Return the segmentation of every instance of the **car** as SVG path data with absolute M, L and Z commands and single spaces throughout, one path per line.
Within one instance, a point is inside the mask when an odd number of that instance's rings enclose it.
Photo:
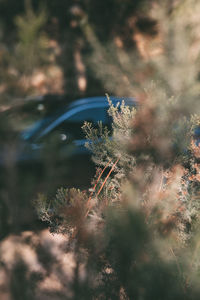
M 71 101 L 63 96 L 52 95 L 51 97 L 47 96 L 43 96 L 25 100 L 25 106 L 18 107 L 19 115 L 28 120 L 32 119 L 32 125 L 24 130 L 19 130 L 19 138 L 16 143 L 8 143 L 8 147 L 4 151 L 0 151 L 0 166 L 6 164 L 10 166 L 14 160 L 17 166 L 24 167 L 28 170 L 28 175 L 32 174 L 37 169 L 37 177 L 40 179 L 42 175 L 41 169 L 45 170 L 44 176 L 48 175 L 52 182 L 56 180 L 60 183 L 59 176 L 65 180 L 65 174 L 60 171 L 63 170 L 67 172 L 70 178 L 70 185 L 75 186 L 77 182 L 81 182 L 88 177 L 87 184 L 93 176 L 95 168 L 91 161 L 91 154 L 85 146 L 86 139 L 81 128 L 85 120 L 91 122 L 96 127 L 99 120 L 110 129 L 112 121 L 107 112 L 109 105 L 106 96 L 89 97 Z M 113 104 L 116 105 L 124 100 L 126 106 L 138 106 L 138 102 L 133 98 L 123 98 L 112 96 L 110 98 Z M 199 144 L 200 131 L 198 126 L 194 131 L 194 140 Z M 15 108 L 11 114 L 11 119 L 15 120 L 14 116 Z M 31 116 L 34 111 L 34 118 Z M 23 124 L 26 123 L 23 118 Z M 14 135 L 10 137 L 13 139 Z M 6 172 L 0 172 L 3 174 Z
M 5 146 L 2 141 L 0 151 L 0 167 L 3 167 L 1 174 L 6 174 L 5 169 L 17 169 L 24 179 L 36 180 L 44 186 L 43 182 L 51 183 L 53 189 L 53 184 L 73 186 L 87 186 L 93 176 L 95 171 L 95 167 L 91 160 L 91 154 L 85 146 L 86 139 L 81 128 L 85 120 L 92 123 L 96 127 L 99 120 L 110 129 L 112 121 L 107 112 L 109 105 L 106 96 L 89 97 L 71 101 L 63 96 L 52 95 L 50 96 L 32 97 L 7 111 L 5 111 L 0 120 L 2 120 L 2 129 L 5 128 L 6 120 L 9 119 L 12 123 L 15 132 L 9 129 L 1 134 L 5 140 Z M 136 106 L 136 100 L 132 98 L 122 98 L 111 96 L 110 98 L 113 104 L 121 103 L 124 99 L 125 105 Z M 27 127 L 31 121 L 31 125 Z
M 91 122 L 96 127 L 99 121 L 110 129 L 112 121 L 108 113 L 109 104 L 107 99 L 104 95 L 98 97 L 92 97 L 80 99 L 74 101 L 62 108 L 36 122 L 30 127 L 21 133 L 21 138 L 24 142 L 24 151 L 21 152 L 17 160 L 25 161 L 36 160 L 40 159 L 43 151 L 49 147 L 51 147 L 53 143 L 59 145 L 59 154 L 61 158 L 65 156 L 69 158 L 73 156 L 90 155 L 85 146 L 86 140 L 81 127 L 85 121 Z M 116 105 L 124 100 L 126 106 L 136 106 L 136 100 L 133 98 L 122 98 L 111 96 L 110 98 L 113 104 Z

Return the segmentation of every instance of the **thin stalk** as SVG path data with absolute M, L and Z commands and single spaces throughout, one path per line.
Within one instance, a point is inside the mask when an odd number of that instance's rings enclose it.
M 93 190 L 90 194 L 89 198 L 86 205 L 88 205 L 88 204 L 91 200 L 93 194 L 97 185 L 103 174 L 106 169 L 109 165 L 112 160 L 111 158 L 99 175 L 97 179 L 93 188 Z
M 100 191 L 98 191 L 96 196 L 98 196 L 100 193 L 105 184 L 108 179 L 110 175 L 114 169 L 120 158 L 118 158 L 113 165 L 111 169 L 106 177 L 99 190 Z
M 112 167 L 105 179 L 97 193 L 96 196 L 98 196 L 103 188 L 110 175 L 114 169 L 120 158 L 120 156 L 115 162 Z M 87 217 L 90 210 L 90 208 L 88 208 L 88 210 L 85 216 L 86 217 Z

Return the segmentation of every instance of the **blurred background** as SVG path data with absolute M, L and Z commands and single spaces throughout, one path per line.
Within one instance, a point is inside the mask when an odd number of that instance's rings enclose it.
M 45 225 L 38 221 L 32 203 L 39 193 L 45 192 L 48 197 L 54 195 L 57 188 L 61 186 L 75 186 L 86 190 L 90 185 L 90 181 L 94 173 L 94 166 L 87 161 L 78 161 L 77 168 L 74 168 L 74 161 L 70 159 L 65 163 L 60 163 L 58 157 L 55 156 L 56 146 L 49 146 L 43 158 L 42 166 L 37 166 L 33 164 L 18 165 L 16 158 L 16 150 L 20 142 L 20 133 L 30 125 L 76 99 L 94 96 L 102 96 L 106 93 L 120 97 L 134 97 L 140 101 L 145 97 L 144 86 L 153 79 L 158 79 L 170 95 L 176 92 L 183 93 L 190 88 L 191 78 L 195 77 L 199 85 L 199 63 L 200 35 L 200 9 L 198 1 L 163 0 L 161 4 L 159 0 L 50 0 L 0 0 L 0 161 L 0 238 L 3 242 L 14 234 L 19 236 L 16 243 L 20 243 L 21 233 L 28 230 L 30 234 L 22 236 L 23 241 L 31 243 L 33 235 L 45 229 Z M 30 297 L 30 285 L 22 295 L 19 291 L 20 287 L 13 276 L 11 282 L 12 297 L 7 299 L 36 299 Z M 26 283 L 25 267 L 22 263 L 13 270 L 22 274 L 23 279 Z M 192 37 L 192 44 L 185 34 L 185 28 L 195 28 Z M 163 53 L 174 53 L 167 60 L 163 58 Z M 40 243 L 41 256 L 42 260 L 46 256 Z M 5 287 L 1 280 L 2 296 Z M 6 152 L 5 162 L 1 159 Z M 182 40 L 187 41 L 182 48 Z M 186 66 L 183 70 L 183 60 Z M 8 248 L 14 245 L 8 243 Z M 33 282 L 40 280 L 33 278 Z M 41 299 L 46 299 L 44 294 Z M 188 60 L 186 64 L 185 56 Z M 52 299 L 57 299 L 55 295 Z
M 85 189 L 89 186 L 94 170 L 89 171 L 86 163 L 82 166 L 80 161 L 78 170 L 70 167 L 69 161 L 65 164 L 59 164 L 54 152 L 51 156 L 51 147 L 48 148 L 48 155 L 44 156 L 43 169 L 30 165 L 24 167 L 17 165 L 15 155 L 20 132 L 38 120 L 50 114 L 54 113 L 56 109 L 76 99 L 85 97 L 110 95 L 125 97 L 130 96 L 139 97 L 143 92 L 139 84 L 151 76 L 152 71 L 150 66 L 146 63 L 150 57 L 158 54 L 162 51 L 157 21 L 149 12 L 151 1 L 118 1 L 114 0 L 104 1 L 36 1 L 32 0 L 8 1 L 0 0 L 0 7 L 1 21 L 0 28 L 0 79 L 1 143 L 3 151 L 6 155 L 6 164 L 2 165 L 1 180 L 1 223 L 0 236 L 4 236 L 9 231 L 15 231 L 24 226 L 33 227 L 29 216 L 34 214 L 31 204 L 32 199 L 40 192 L 44 191 L 49 195 L 54 192 L 58 186 L 78 186 Z
M 105 90 L 110 93 L 116 93 L 123 96 L 124 90 L 127 95 L 132 93 L 131 86 L 137 81 L 129 63 L 133 52 L 137 49 L 139 56 L 146 59 L 160 49 L 149 49 L 149 39 L 156 39 L 159 44 L 157 22 L 148 14 L 150 1 L 116 1 L 112 0 L 99 2 L 95 1 L 48 1 L 7 1 L 1 0 L 1 8 L 1 83 L 0 90 L 6 106 L 14 100 L 28 95 L 49 94 L 64 94 L 71 99 L 83 96 L 93 96 L 99 94 L 105 94 Z

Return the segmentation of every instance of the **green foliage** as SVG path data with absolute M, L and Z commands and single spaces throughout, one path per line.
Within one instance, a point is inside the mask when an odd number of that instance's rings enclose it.
M 86 195 L 79 190 L 73 188 L 69 189 L 60 188 L 57 192 L 55 197 L 52 201 L 48 201 L 48 200 L 44 195 L 40 195 L 35 202 L 35 206 L 39 215 L 40 219 L 49 223 L 51 231 L 58 233 L 69 233 L 73 230 L 77 220 L 79 219 L 80 223 L 86 212 L 85 205 L 86 199 L 87 201 Z
M 105 192 L 109 193 L 109 202 L 118 201 L 119 191 L 124 180 L 125 181 L 129 173 L 134 170 L 135 164 L 135 160 L 134 156 L 124 149 L 130 139 L 132 132 L 132 128 L 131 123 L 136 113 L 136 109 L 132 107 L 125 106 L 124 101 L 120 106 L 119 104 L 115 107 L 108 96 L 108 100 L 110 107 L 108 113 L 112 119 L 112 139 L 111 136 L 111 132 L 106 128 L 102 128 L 102 124 L 100 123 L 98 128 L 92 128 L 91 124 L 86 122 L 83 127 L 83 130 L 87 139 L 92 142 L 86 144 L 86 146 L 93 154 L 92 158 L 96 165 L 102 168 L 108 167 L 110 168 L 114 167 L 114 175 L 109 179 L 107 183 Z M 100 186 L 102 183 L 101 179 L 99 182 Z M 116 165 L 116 160 L 118 162 Z
M 192 138 L 191 134 L 198 118 L 192 117 L 189 121 L 178 114 L 178 107 L 171 99 L 163 110 L 162 103 L 151 101 L 149 89 L 147 103 L 137 109 L 125 107 L 123 102 L 121 106 L 114 107 L 109 99 L 110 104 L 109 113 L 113 119 L 111 139 L 107 128 L 103 128 L 101 122 L 98 128 L 92 128 L 91 124 L 85 123 L 83 127 L 87 137 L 91 142 L 86 145 L 93 153 L 93 158 L 97 165 L 108 170 L 106 174 L 99 170 L 93 183 L 94 187 L 87 193 L 76 190 L 59 189 L 55 199 L 49 205 L 46 198 L 38 199 L 37 208 L 42 215 L 42 219 L 48 221 L 52 231 L 67 233 L 77 238 L 77 243 L 88 252 L 88 256 L 83 259 L 87 269 L 88 278 L 84 283 L 80 283 L 79 289 L 85 288 L 88 292 L 87 296 L 92 293 L 99 299 L 118 299 L 124 295 L 125 299 L 170 299 L 171 295 L 178 299 L 190 299 L 190 292 L 194 299 L 198 299 L 198 290 L 193 279 L 197 275 L 198 263 L 189 268 L 186 262 L 185 253 L 192 258 L 196 247 L 191 249 L 191 242 L 194 237 L 194 246 L 197 242 L 194 235 L 199 225 L 199 212 L 198 199 L 199 182 L 191 178 L 195 161 L 193 150 L 190 144 L 179 144 L 180 132 L 185 139 Z M 165 290 L 166 282 L 171 286 L 171 290 Z M 191 163 L 185 168 L 185 160 Z M 189 151 L 185 153 L 187 145 Z M 99 172 L 103 173 L 100 179 Z
M 110 107 L 108 112 L 113 121 L 111 133 L 112 139 L 108 129 L 99 124 L 99 128 L 92 128 L 91 124 L 85 122 L 83 129 L 90 142 L 86 145 L 93 153 L 93 159 L 98 168 L 90 190 L 86 192 L 76 191 L 74 195 L 80 200 L 76 214 L 64 210 L 63 191 L 59 192 L 54 202 L 55 206 L 49 221 L 51 228 L 57 215 L 61 216 L 58 226 L 63 231 L 69 232 L 73 228 L 73 239 L 76 246 L 74 251 L 78 252 L 85 267 L 85 278 L 83 279 L 76 273 L 76 286 L 73 291 L 75 296 L 79 292 L 85 290 L 84 299 L 183 299 L 199 299 L 200 292 L 198 284 L 199 278 L 199 261 L 198 256 L 200 213 L 199 199 L 200 177 L 200 151 L 193 134 L 194 130 L 199 124 L 199 55 L 191 55 L 193 42 L 197 40 L 194 22 L 188 28 L 188 19 L 181 16 L 182 12 L 187 15 L 180 2 L 169 10 L 166 1 L 163 6 L 155 6 L 151 13 L 158 18 L 163 41 L 161 55 L 149 59 L 147 65 L 153 70 L 151 79 L 145 79 L 142 92 L 139 97 L 137 109 L 131 109 L 123 105 L 114 107 L 109 99 Z M 89 23 L 85 14 L 80 25 L 93 46 L 98 58 L 102 58 L 102 65 L 97 68 L 97 77 L 102 78 L 103 71 L 110 75 L 110 68 L 104 69 L 110 54 L 103 48 Z M 124 72 L 134 65 L 126 63 L 115 82 L 120 82 Z M 197 1 L 183 1 L 186 8 L 193 3 L 198 7 Z M 113 65 L 113 69 L 117 77 L 119 68 Z M 130 93 L 129 83 L 124 87 Z M 160 78 L 152 84 L 152 78 Z M 68 219 L 71 227 L 65 224 Z M 108 66 L 113 64 L 108 61 Z M 122 80 L 121 86 L 126 81 Z
M 40 9 L 40 11 L 36 14 L 31 6 L 31 1 L 26 1 L 26 11 L 24 15 L 16 17 L 16 22 L 18 37 L 19 42 L 16 48 L 16 53 L 17 61 L 16 59 L 17 68 L 24 72 L 32 72 L 34 68 L 43 64 L 44 64 L 48 56 L 47 55 L 47 38 L 42 31 L 47 20 L 47 16 L 44 8 Z
M 153 299 L 198 299 L 199 295 L 198 285 L 189 285 L 187 281 L 189 276 L 183 264 L 180 269 L 178 259 L 169 247 L 168 243 L 164 243 L 165 249 L 165 256 L 162 256 L 161 246 L 157 245 L 152 237 L 152 233 L 148 228 L 145 221 L 145 216 L 138 211 L 127 210 L 122 212 L 115 209 L 107 215 L 104 229 L 102 234 L 94 238 L 93 242 L 94 248 L 90 249 L 90 244 L 83 244 L 87 247 L 90 254 L 86 266 L 87 274 L 89 274 L 89 280 L 85 280 L 86 289 L 88 286 L 92 295 L 91 299 Z M 98 273 L 101 273 L 97 283 Z

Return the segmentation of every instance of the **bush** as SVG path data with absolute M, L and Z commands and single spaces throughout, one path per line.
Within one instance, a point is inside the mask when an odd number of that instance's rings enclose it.
M 145 87 L 140 97 L 137 109 L 129 109 L 123 105 L 114 107 L 110 101 L 109 113 L 113 120 L 111 140 L 108 129 L 99 124 L 99 129 L 92 128 L 91 124 L 85 123 L 83 128 L 87 138 L 92 141 L 86 145 L 93 153 L 93 159 L 97 166 L 97 173 L 88 192 L 64 189 L 58 191 L 56 198 L 52 202 L 41 196 L 36 203 L 41 218 L 48 221 L 52 231 L 68 233 L 71 237 L 70 242 L 77 255 L 77 267 L 72 287 L 74 300 L 82 295 L 83 299 L 199 299 L 200 293 L 198 284 L 199 278 L 199 259 L 197 254 L 199 250 L 199 161 L 200 154 L 198 142 L 199 104 L 198 57 L 188 55 L 196 38 L 193 23 L 188 26 L 187 18 L 182 17 L 185 8 L 193 2 L 198 6 L 197 1 L 184 1 L 185 7 L 178 3 L 170 12 L 165 5 L 159 8 L 160 25 L 163 36 L 163 54 L 149 62 L 160 80 L 153 83 L 145 82 Z M 80 277 L 78 269 L 81 262 L 85 268 L 85 278 Z

